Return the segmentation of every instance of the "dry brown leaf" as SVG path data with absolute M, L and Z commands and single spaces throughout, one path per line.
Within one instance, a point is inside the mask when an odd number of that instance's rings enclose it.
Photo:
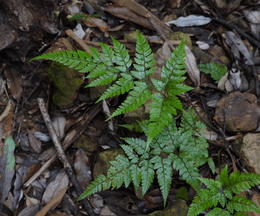
M 142 17 L 146 17 L 145 18 L 149 16 L 150 17 L 157 23 L 159 29 L 165 34 L 171 33 L 172 31 L 171 29 L 155 16 L 148 10 L 145 7 L 133 0 L 112 0 L 113 3 L 117 5 L 122 7 L 126 7 L 130 10 Z M 132 21 L 140 25 L 138 18 L 137 20 L 134 20 Z M 148 22 L 149 24 L 149 21 Z M 151 27 L 151 24 L 150 25 Z
M 48 202 L 47 205 L 46 205 L 36 214 L 34 215 L 37 216 L 45 216 L 49 210 L 58 204 L 62 199 L 68 188 L 67 186 L 66 188 L 62 189 L 59 193 Z
M 34 205 L 40 204 L 40 200 L 39 200 L 35 198 L 29 197 L 25 192 L 24 194 L 26 199 L 26 203 L 27 207 L 30 207 Z
M 65 134 L 66 118 L 63 116 L 57 116 L 53 118 L 52 123 L 55 130 L 56 134 L 61 142 L 61 140 L 62 140 Z
M 97 27 L 103 32 L 107 31 L 109 28 L 108 24 L 100 18 L 99 18 L 88 16 L 87 20 L 83 18 L 82 21 L 83 19 L 84 24 L 90 27 Z M 86 14 L 82 13 L 85 15 L 88 15 Z
M 25 173 L 22 179 L 22 183 L 23 183 L 28 179 L 35 173 L 40 169 L 41 165 L 39 163 L 35 163 L 37 164 L 34 164 L 28 168 L 27 172 Z
M 7 82 L 8 86 L 13 97 L 14 98 L 18 101 L 20 99 L 22 92 L 22 77 L 20 73 L 16 70 L 7 66 L 5 68 L 5 75 Z
M 188 46 L 185 45 L 186 57 L 186 62 L 185 60 L 186 68 L 187 72 L 190 78 L 193 82 L 196 87 L 200 85 L 200 70 L 198 69 L 195 57 Z
M 13 119 L 12 121 L 14 114 L 14 102 L 11 100 L 9 100 L 7 105 L 4 111 L 0 116 L 0 120 L 2 128 L 1 126 L 0 130 L 1 134 L 0 134 L 2 139 L 4 139 L 4 140 L 11 135 L 12 129 Z M 1 155 L 3 153 L 0 153 L 0 157 Z M 0 150 L 1 152 L 1 148 Z
M 83 190 L 85 190 L 88 186 L 92 180 L 91 171 L 89 164 L 89 160 L 87 156 L 83 150 L 82 149 L 78 149 L 77 153 L 76 151 L 74 166 L 76 173 L 76 178 L 77 178 L 79 183 Z
M 28 136 L 30 145 L 33 150 L 38 153 L 42 152 L 41 151 L 41 141 L 34 137 L 33 133 L 29 130 L 27 129 Z
M 255 203 L 259 208 L 260 206 L 260 198 L 259 194 L 254 191 L 253 193 L 254 193 L 251 199 L 251 201 Z M 252 216 L 260 216 L 260 213 L 252 212 L 252 214 L 251 212 Z
M 56 177 L 54 181 L 50 182 L 45 191 L 42 198 L 42 202 L 46 204 L 50 202 L 55 196 L 66 188 L 68 187 L 69 181 L 69 180 L 64 170 L 62 171 L 64 172 L 59 173 Z

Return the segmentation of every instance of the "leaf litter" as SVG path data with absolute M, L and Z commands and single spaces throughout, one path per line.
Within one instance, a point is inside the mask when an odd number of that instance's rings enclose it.
M 34 23 L 39 14 L 48 14 L 60 11 L 59 19 L 60 25 L 71 30 L 80 25 L 80 39 L 74 36 L 68 30 L 67 35 L 74 41 L 73 45 L 78 49 L 88 50 L 90 45 L 100 49 L 98 40 L 110 45 L 110 36 L 120 40 L 129 50 L 130 55 L 134 55 L 134 39 L 128 38 L 121 40 L 129 31 L 142 30 L 144 36 L 148 38 L 160 38 L 155 40 L 149 40 L 157 61 L 166 61 L 170 50 L 169 45 L 162 36 L 174 31 L 181 31 L 191 38 L 192 46 L 186 48 L 188 77 L 186 84 L 197 87 L 197 91 L 187 95 L 179 95 L 183 102 L 189 105 L 199 105 L 204 111 L 200 114 L 208 124 L 208 128 L 203 132 L 212 145 L 209 149 L 210 157 L 219 156 L 221 164 L 230 163 L 230 155 L 222 150 L 227 148 L 222 144 L 230 140 L 230 144 L 241 135 L 232 136 L 237 132 L 229 132 L 228 124 L 219 126 L 215 124 L 224 116 L 213 116 L 218 107 L 219 95 L 223 96 L 234 90 L 257 95 L 258 75 L 254 71 L 259 70 L 259 66 L 255 63 L 259 57 L 258 51 L 252 42 L 243 34 L 229 27 L 227 17 L 229 11 L 244 15 L 243 21 L 249 23 L 249 28 L 238 26 L 243 32 L 250 33 L 259 40 L 259 12 L 250 1 L 238 8 L 238 5 L 226 5 L 223 11 L 220 0 L 213 6 L 202 0 L 196 0 L 186 6 L 184 1 L 171 1 L 171 6 L 162 1 L 143 1 L 122 0 L 107 4 L 99 5 L 75 2 L 67 7 L 89 16 L 89 19 L 77 20 L 66 23 L 66 15 L 71 12 L 56 5 L 49 5 L 42 3 L 40 8 L 30 3 L 34 9 L 27 13 L 26 19 L 22 15 L 22 9 L 18 11 L 18 16 L 24 21 L 20 27 L 18 20 L 8 27 L 4 23 L 0 23 L 3 30 L 0 40 L 0 50 L 8 56 L 1 59 L 0 88 L 0 140 L 2 155 L 0 159 L 1 189 L 1 206 L 3 212 L 19 210 L 19 215 L 55 215 L 83 215 L 87 213 L 76 200 L 74 187 L 69 187 L 69 180 L 61 165 L 55 159 L 55 153 L 49 133 L 38 110 L 38 105 L 36 99 L 40 96 L 46 99 L 47 105 L 56 134 L 66 152 L 66 156 L 74 167 L 75 175 L 84 190 L 92 179 L 92 171 L 99 156 L 99 152 L 106 148 L 117 147 L 121 142 L 120 137 L 129 136 L 140 136 L 140 134 L 119 128 L 118 124 L 124 124 L 124 117 L 106 123 L 105 119 L 110 115 L 111 108 L 120 105 L 121 98 L 115 98 L 111 101 L 103 101 L 103 107 L 99 104 L 95 105 L 90 96 L 93 92 L 83 88 L 78 89 L 78 96 L 70 110 L 61 110 L 53 105 L 51 98 L 54 86 L 50 82 L 46 71 L 49 66 L 47 62 L 25 64 L 29 59 L 43 53 L 55 40 L 56 34 L 60 31 L 54 17 L 46 15 L 46 20 L 42 19 L 36 35 L 32 29 L 36 28 Z M 128 214 L 142 214 L 162 208 L 162 197 L 160 193 L 156 193 L 156 189 L 150 191 L 142 200 L 138 199 L 137 192 L 131 189 L 133 188 L 104 192 L 89 198 L 96 214 L 104 215 L 113 214 L 117 215 Z M 225 64 L 229 69 L 227 74 L 223 75 L 218 84 L 208 75 L 199 70 L 198 64 L 219 63 Z M 178 187 L 172 186 L 168 200 L 169 204 L 175 203 L 174 198 L 178 192 Z M 220 56 L 212 49 L 215 44 L 224 50 Z M 174 19 L 165 22 L 171 26 L 166 26 L 162 19 L 169 15 L 173 15 Z M 77 146 L 77 141 L 83 134 L 89 138 Z M 208 15 L 193 14 L 192 7 L 202 11 Z M 7 2 L 4 6 L 0 3 L 7 11 L 12 10 L 12 4 Z M 197 47 L 196 40 L 200 40 L 207 49 Z M 178 45 L 181 39 L 169 41 L 173 46 Z M 19 29 L 30 36 L 29 39 L 15 30 Z M 102 14 L 102 18 L 90 17 L 94 13 Z M 8 20 L 10 14 L 3 13 L 3 19 Z M 232 157 L 241 158 L 238 153 L 232 153 Z M 239 94 L 242 102 L 246 94 Z M 214 22 L 222 16 L 223 22 Z M 25 203 L 22 208 L 21 201 L 24 197 Z M 104 90 L 98 88 L 97 95 Z M 232 114 L 238 110 L 233 106 Z M 176 184 L 182 180 L 175 178 Z M 254 192 L 254 200 L 259 196 Z M 22 1 L 17 1 L 18 5 L 22 5 Z M 152 17 L 152 24 L 147 17 Z M 86 6 L 84 10 L 85 14 L 80 10 Z M 14 35 L 9 38 L 10 31 Z M 245 118 L 238 114 L 237 118 Z M 21 43 L 15 44 L 14 39 Z M 6 39 L 3 45 L 3 35 Z M 10 50 L 4 50 L 8 45 Z M 35 13 L 31 16 L 32 11 L 39 12 Z M 156 181 L 152 186 L 156 188 Z M 136 204 L 141 207 L 136 209 Z M 230 120 L 227 114 L 226 120 Z M 90 149 L 94 149 L 85 155 Z

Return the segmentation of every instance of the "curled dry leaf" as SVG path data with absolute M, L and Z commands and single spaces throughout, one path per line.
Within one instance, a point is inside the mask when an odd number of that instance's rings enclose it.
M 186 63 L 185 61 L 187 72 L 190 78 L 193 82 L 196 87 L 200 85 L 200 70 L 198 68 L 195 57 L 188 46 L 185 46 L 186 56 Z

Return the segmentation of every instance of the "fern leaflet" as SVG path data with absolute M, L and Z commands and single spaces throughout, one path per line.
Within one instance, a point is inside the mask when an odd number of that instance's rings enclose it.
M 213 79 L 214 79 L 217 84 L 223 75 L 224 76 L 227 72 L 227 70 L 225 66 L 224 65 L 220 65 L 216 63 L 209 63 L 207 64 L 202 64 L 198 65 L 198 68 L 203 72 L 207 74 L 210 74 Z

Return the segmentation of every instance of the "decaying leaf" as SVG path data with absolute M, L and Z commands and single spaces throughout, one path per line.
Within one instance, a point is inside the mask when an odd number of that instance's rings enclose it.
M 232 85 L 233 85 L 234 89 L 239 89 L 241 85 L 241 83 L 240 70 L 233 69 L 231 70 L 230 71 L 230 75 L 229 80 Z
M 11 135 L 11 131 L 13 122 L 14 110 L 14 102 L 11 100 L 9 100 L 7 105 L 4 111 L 0 116 L 0 122 L 4 121 L 3 125 L 4 131 L 2 132 L 3 134 L 1 138 L 3 138 L 3 139 L 10 136 Z M 0 149 L 0 156 L 1 158 L 1 153 L 2 149 Z
M 2 209 L 2 206 L 4 202 L 11 187 L 12 183 L 12 179 L 14 175 L 15 171 L 14 169 L 15 165 L 15 159 L 14 155 L 15 143 L 12 137 L 10 135 L 5 141 L 5 143 L 3 147 L 3 153 L 0 159 L 0 171 L 1 177 L 0 186 L 1 200 L 1 204 L 0 213 Z
M 60 203 L 60 202 L 62 199 L 68 188 L 64 188 L 64 189 L 60 191 L 57 195 L 50 200 L 51 201 L 46 204 L 48 205 L 46 205 L 36 214 L 35 215 L 35 216 L 39 216 L 46 215 L 48 211 L 59 203 Z
M 65 134 L 66 118 L 63 116 L 57 116 L 53 118 L 52 123 L 54 128 L 56 132 L 57 137 L 58 135 L 59 140 L 62 140 Z
M 46 204 L 50 202 L 52 198 L 53 198 L 59 193 L 63 190 L 68 187 L 69 181 L 67 175 L 64 170 L 63 171 L 59 173 L 56 177 L 54 181 L 50 182 L 45 191 L 42 198 L 42 202 Z
M 240 36 L 231 31 L 228 31 L 225 33 L 226 37 L 226 43 L 231 47 L 231 51 L 233 52 L 235 57 L 238 59 L 240 59 L 240 55 L 239 52 L 241 52 L 247 60 L 246 64 L 251 65 L 253 65 L 254 64 L 251 56 L 247 48 L 241 39 Z
M 7 82 L 8 86 L 13 97 L 14 98 L 18 101 L 20 98 L 22 94 L 22 78 L 21 74 L 17 70 L 13 68 L 8 68 L 10 67 L 6 66 L 5 71 L 5 75 Z
M 168 22 L 164 23 L 168 25 L 173 24 L 177 26 L 177 27 L 181 27 L 198 26 L 205 25 L 211 22 L 211 18 L 203 16 L 201 16 L 191 15 L 187 17 L 180 17 L 176 20 L 172 20 Z
M 104 99 L 102 104 L 103 106 L 103 110 L 106 116 L 106 118 L 109 118 L 111 115 L 109 108 L 106 101 Z M 111 131 L 115 131 L 114 130 L 112 119 L 111 118 L 108 122 L 108 126 Z
M 41 141 L 34 137 L 33 133 L 29 130 L 27 129 L 29 141 L 31 147 L 35 152 L 40 153 L 41 151 Z
M 207 7 L 207 2 L 206 2 L 202 0 L 194 0 L 194 2 L 198 4 L 202 9 L 205 13 L 210 14 L 210 10 L 208 6 Z
M 250 23 L 251 30 L 255 37 L 259 40 L 260 38 L 260 11 L 256 10 L 257 11 L 247 10 L 243 10 L 243 13 L 247 19 Z
M 185 61 L 187 72 L 189 76 L 193 82 L 196 87 L 200 85 L 200 70 L 198 68 L 195 57 L 191 51 L 188 46 L 185 46 L 186 56 L 186 61 Z
M 82 189 L 86 189 L 92 180 L 91 171 L 89 164 L 89 160 L 87 156 L 83 150 L 82 149 L 78 149 L 77 153 L 76 151 L 74 166 L 76 173 L 76 178 L 77 178 L 79 183 L 82 188 Z

